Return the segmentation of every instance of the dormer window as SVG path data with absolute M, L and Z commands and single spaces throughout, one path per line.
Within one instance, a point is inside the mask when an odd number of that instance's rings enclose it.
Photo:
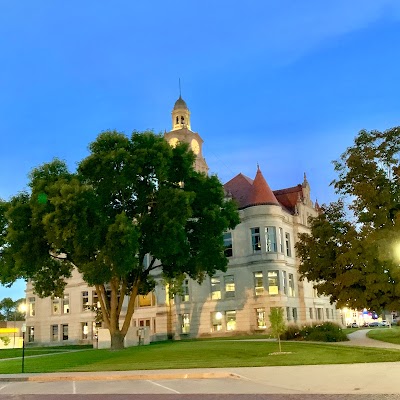
M 179 117 L 177 115 L 176 120 L 176 124 L 180 123 L 179 122 Z
M 184 118 L 185 117 L 181 116 L 181 124 L 184 124 Z

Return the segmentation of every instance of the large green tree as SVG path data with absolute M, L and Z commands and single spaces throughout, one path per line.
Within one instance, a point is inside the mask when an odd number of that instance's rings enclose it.
M 225 200 L 223 187 L 216 176 L 207 176 L 193 170 L 194 155 L 183 142 L 172 148 L 161 136 L 148 132 L 134 132 L 130 138 L 115 131 L 102 132 L 89 147 L 90 154 L 78 164 L 77 172 L 70 173 L 64 162 L 53 160 L 34 169 L 30 176 L 30 193 L 18 194 L 3 206 L 5 221 L 1 240 L 5 243 L 0 254 L 0 270 L 3 283 L 9 283 L 20 277 L 32 279 L 36 293 L 40 296 L 61 296 L 73 268 L 77 268 L 85 282 L 94 287 L 99 297 L 103 320 L 111 335 L 111 348 L 122 348 L 134 309 L 136 295 L 150 292 L 155 284 L 151 271 L 160 269 L 166 279 L 173 280 L 185 274 L 201 282 L 205 276 L 226 268 L 227 260 L 224 254 L 222 233 L 240 222 L 233 202 Z M 121 315 L 124 299 L 128 302 L 125 314 Z
M 400 153 L 400 128 L 395 127 L 384 132 L 361 130 L 354 141 L 354 146 L 348 148 L 334 164 L 339 177 L 332 182 L 340 199 L 336 202 L 324 207 L 319 216 L 311 220 L 311 234 L 301 234 L 296 248 L 301 260 L 300 271 L 302 277 L 314 281 L 319 293 L 330 296 L 332 301 L 337 301 L 339 306 L 348 306 L 356 308 L 365 307 L 378 310 L 400 308 L 400 167 L 399 159 Z
M 20 299 L 15 301 L 9 297 L 5 297 L 0 302 L 0 321 L 22 321 L 26 318 L 24 312 L 20 311 L 19 306 L 25 302 L 25 299 Z

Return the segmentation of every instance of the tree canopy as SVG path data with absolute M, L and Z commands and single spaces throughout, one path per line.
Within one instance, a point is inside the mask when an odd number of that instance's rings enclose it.
M 102 132 L 89 147 L 90 154 L 78 164 L 77 172 L 69 172 L 66 163 L 56 159 L 34 169 L 30 176 L 30 193 L 20 193 L 7 202 L 1 203 L 0 221 L 2 221 L 0 267 L 2 283 L 10 283 L 21 277 L 32 279 L 35 292 L 41 296 L 61 296 L 73 268 L 77 268 L 85 282 L 96 288 L 105 324 L 111 331 L 112 348 L 121 348 L 132 317 L 136 296 L 147 293 L 155 287 L 151 272 L 158 267 L 168 279 L 173 279 L 185 274 L 201 282 L 206 275 L 213 275 L 216 270 L 225 270 L 227 265 L 223 244 L 222 233 L 240 222 L 233 202 L 225 200 L 223 187 L 216 176 L 208 176 L 193 170 L 194 155 L 183 142 L 172 148 L 162 137 L 151 132 L 134 132 L 130 138 L 116 131 Z M 122 328 L 118 325 L 125 294 L 129 298 Z
M 6 297 L 0 301 L 0 321 L 23 321 L 25 318 L 25 314 L 19 310 L 19 306 L 24 303 L 25 299 L 21 299 L 14 301 L 11 297 Z
M 296 249 L 301 260 L 300 271 L 302 277 L 315 282 L 315 286 L 320 294 L 327 295 L 340 306 L 380 310 L 384 309 L 395 310 L 400 308 L 400 174 L 400 128 L 396 127 L 383 132 L 361 130 L 354 141 L 354 146 L 348 148 L 334 164 L 338 178 L 332 182 L 336 192 L 340 197 L 338 201 L 322 207 L 322 211 L 319 216 L 311 220 L 311 234 L 301 234 Z

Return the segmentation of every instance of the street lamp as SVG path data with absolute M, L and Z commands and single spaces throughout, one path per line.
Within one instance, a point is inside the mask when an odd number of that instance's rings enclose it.
M 21 330 L 22 334 L 23 341 L 22 344 L 22 373 L 24 373 L 24 360 L 25 354 L 24 356 L 25 350 L 25 339 L 26 327 L 26 323 L 23 323 Z M 26 315 L 27 307 L 25 303 L 22 303 L 19 307 L 19 311 L 24 314 L 24 318 L 26 319 Z

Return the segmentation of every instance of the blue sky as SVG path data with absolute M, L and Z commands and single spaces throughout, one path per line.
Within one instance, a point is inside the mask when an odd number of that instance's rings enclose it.
M 240 172 L 254 178 L 258 162 L 272 190 L 300 184 L 306 171 L 313 197 L 322 203 L 336 199 L 329 184 L 335 177 L 331 161 L 338 158 L 361 129 L 386 129 L 399 125 L 400 82 L 399 75 L 400 2 L 396 0 L 338 0 L 334 2 L 285 0 L 154 1 L 56 0 L 20 1 L 3 0 L 0 5 L 0 198 L 6 199 L 25 188 L 32 168 L 55 157 L 66 160 L 72 169 L 87 155 L 87 146 L 102 130 L 115 129 L 129 134 L 133 130 L 153 129 L 156 133 L 171 129 L 171 110 L 179 94 L 178 79 L 181 78 L 182 96 L 190 107 L 192 128 L 205 140 L 203 151 L 211 171 L 225 182 Z M 7 295 L 16 298 L 23 296 L 23 283 L 17 283 L 10 291 L 0 287 L 0 299 Z

